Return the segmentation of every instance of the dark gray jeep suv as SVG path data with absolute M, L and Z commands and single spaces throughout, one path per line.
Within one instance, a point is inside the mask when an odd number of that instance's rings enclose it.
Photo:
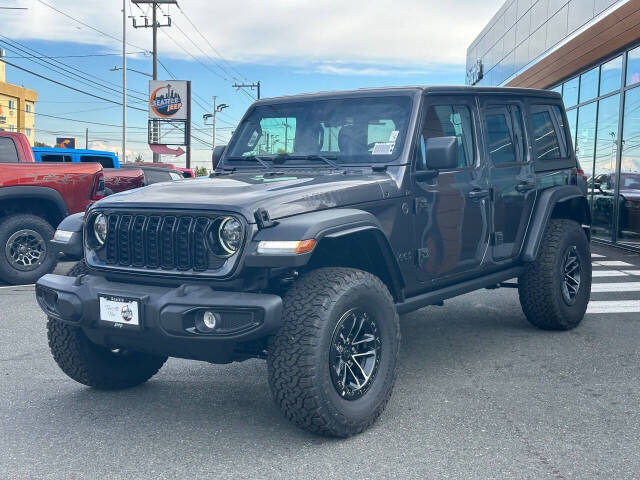
M 215 170 L 210 179 L 157 184 L 107 197 L 89 208 L 82 223 L 70 219 L 59 228 L 73 232 L 65 237 L 84 242 L 85 259 L 68 276 L 46 275 L 39 280 L 35 294 L 48 318 L 48 338 L 54 358 L 65 373 L 79 382 L 99 389 L 118 389 L 139 385 L 155 375 L 169 356 L 221 363 L 257 358 L 267 359 L 270 390 L 285 416 L 299 426 L 324 435 L 347 436 L 363 431 L 377 419 L 391 396 L 400 344 L 399 315 L 481 288 L 517 287 L 525 317 L 538 328 L 567 331 L 581 323 L 591 293 L 590 216 L 583 179 L 579 177 L 561 97 L 553 92 L 507 88 L 411 87 L 311 94 L 262 100 L 251 105 L 227 146 L 213 152 Z

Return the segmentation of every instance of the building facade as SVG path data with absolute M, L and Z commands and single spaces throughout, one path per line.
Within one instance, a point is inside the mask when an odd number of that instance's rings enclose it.
M 559 91 L 563 97 L 577 157 L 589 180 L 589 197 L 592 211 L 594 239 L 640 250 L 640 0 L 508 0 L 469 47 L 467 53 L 467 84 L 543 88 Z
M 0 129 L 24 133 L 29 139 L 32 146 L 35 140 L 35 103 L 37 100 L 37 93 L 36 91 L 12 84 L 6 82 L 6 66 L 0 59 Z

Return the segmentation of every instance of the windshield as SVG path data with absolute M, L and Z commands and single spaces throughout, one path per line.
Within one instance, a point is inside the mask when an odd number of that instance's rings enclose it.
M 262 160 L 286 159 L 299 160 L 320 156 L 331 159 L 340 164 L 351 164 L 380 162 L 389 163 L 400 155 L 406 136 L 413 102 L 409 96 L 379 97 L 317 100 L 256 106 L 241 123 L 229 146 L 225 160 L 231 160 L 235 166 L 242 160 L 258 157 Z

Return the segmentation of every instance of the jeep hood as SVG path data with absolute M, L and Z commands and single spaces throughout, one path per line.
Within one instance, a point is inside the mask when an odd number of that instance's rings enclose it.
M 270 218 L 275 219 L 313 211 L 354 205 L 389 198 L 400 194 L 396 184 L 386 172 L 325 173 L 289 172 L 285 170 L 277 175 L 259 172 L 240 173 L 198 180 L 187 180 L 155 184 L 142 188 L 112 195 L 95 204 L 102 208 L 148 208 L 162 210 L 210 210 L 235 212 L 243 215 L 250 223 L 254 222 L 254 212 L 261 208 L 268 211 Z

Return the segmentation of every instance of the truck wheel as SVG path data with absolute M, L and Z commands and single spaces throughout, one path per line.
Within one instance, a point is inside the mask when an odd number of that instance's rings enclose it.
M 168 358 L 164 356 L 158 356 L 126 350 L 114 350 L 100 346 L 90 341 L 84 333 L 81 328 L 70 325 L 49 317 L 47 324 L 47 332 L 50 349 L 57 364 L 67 376 L 80 383 L 100 390 L 117 390 L 131 387 L 144 383 L 157 373 Z M 81 261 L 66 275 L 73 276 L 89 272 L 85 262 Z
M 282 327 L 271 343 L 268 358 L 269 383 L 276 403 L 282 410 L 286 418 L 298 426 L 312 432 L 329 436 L 346 437 L 362 432 L 380 416 L 390 398 L 396 374 L 396 366 L 400 343 L 399 321 L 393 299 L 385 285 L 376 277 L 366 272 L 348 268 L 323 268 L 308 273 L 295 283 L 285 296 Z
M 38 216 L 30 214 L 13 214 L 0 221 L 0 279 L 11 284 L 32 284 L 42 276 L 50 272 L 54 269 L 57 262 L 56 254 L 52 250 L 49 244 L 55 232 L 53 227 L 45 220 Z
M 547 225 L 537 259 L 527 267 L 526 273 L 518 279 L 518 288 L 521 305 L 528 321 L 536 327 L 547 330 L 569 330 L 575 328 L 582 321 L 590 298 L 592 275 L 590 248 L 588 240 L 581 226 L 576 221 L 561 219 L 551 219 Z

